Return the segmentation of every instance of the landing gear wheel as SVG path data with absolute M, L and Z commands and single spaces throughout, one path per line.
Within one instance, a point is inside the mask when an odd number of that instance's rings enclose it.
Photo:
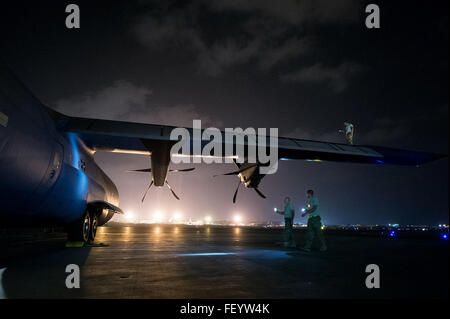
M 95 238 L 98 225 L 98 219 L 97 214 L 93 213 L 91 214 L 90 223 L 90 227 L 89 234 L 88 243 L 91 244 L 93 243 Z
M 80 242 L 87 243 L 89 239 L 90 233 L 91 220 L 89 212 L 86 209 L 86 211 L 82 217 L 78 220 L 71 223 L 68 228 L 68 240 L 71 241 L 76 241 Z

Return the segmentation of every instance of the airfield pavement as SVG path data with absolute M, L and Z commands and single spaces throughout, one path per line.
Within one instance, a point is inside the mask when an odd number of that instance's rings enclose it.
M 210 226 L 112 224 L 105 227 L 99 227 L 94 245 L 80 248 L 66 248 L 65 233 L 28 233 L 14 232 L 4 233 L 0 240 L 0 298 L 402 298 L 448 298 L 448 241 L 435 239 L 397 238 L 374 236 L 360 236 L 325 232 L 329 250 L 325 252 L 314 251 L 309 253 L 294 249 L 287 249 L 282 246 L 282 229 Z M 365 271 L 367 264 L 379 265 L 381 289 L 368 289 L 364 283 L 368 275 Z M 80 288 L 68 289 L 65 284 L 68 274 L 65 267 L 71 263 L 80 266 Z M 294 233 L 299 246 L 305 241 L 305 231 L 296 229 Z

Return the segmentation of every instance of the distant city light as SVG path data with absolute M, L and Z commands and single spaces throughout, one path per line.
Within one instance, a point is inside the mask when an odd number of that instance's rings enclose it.
M 236 210 L 229 215 L 227 219 L 221 220 L 216 216 L 212 216 L 211 211 L 205 211 L 205 214 L 199 219 L 185 215 L 190 213 L 176 209 L 168 213 L 161 207 L 150 212 L 150 216 L 142 218 L 132 210 L 126 212 L 122 215 L 118 216 L 118 223 L 145 224 L 170 224 L 177 225 L 206 226 L 205 229 L 210 225 L 236 226 L 237 229 L 241 226 L 253 227 L 272 228 L 284 227 L 284 222 L 269 221 L 248 221 L 249 217 L 243 214 L 246 212 Z M 376 232 L 381 235 L 387 237 L 398 237 L 401 231 L 401 238 L 413 233 L 424 235 L 430 233 L 436 238 L 441 238 L 441 240 L 448 240 L 449 234 L 447 224 L 421 225 L 416 225 L 410 224 L 400 225 L 391 221 L 391 223 L 382 225 L 377 224 L 369 225 L 361 225 L 357 224 L 347 225 L 321 225 L 321 230 L 336 230 L 367 231 Z M 305 224 L 298 223 L 293 225 L 294 228 L 306 227 Z M 302 211 L 307 211 L 307 208 L 298 207 Z M 273 210 L 279 212 L 277 208 L 273 206 Z
M 126 212 L 124 216 L 126 220 L 126 221 L 130 222 L 134 220 L 134 214 L 131 212 Z
M 173 216 L 173 222 L 177 223 L 181 222 L 182 218 L 182 214 L 178 212 L 175 212 Z
M 153 216 L 154 222 L 159 223 L 163 222 L 164 216 L 162 212 L 160 211 L 156 211 Z

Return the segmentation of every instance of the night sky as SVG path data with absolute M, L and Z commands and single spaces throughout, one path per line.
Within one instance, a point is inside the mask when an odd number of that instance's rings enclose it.
M 448 1 L 317 1 L 216 0 L 163 2 L 159 1 L 6 1 L 0 5 L 0 57 L 45 104 L 69 115 L 192 127 L 192 119 L 202 119 L 204 126 L 227 127 L 278 127 L 280 135 L 319 140 L 343 142 L 338 132 L 344 121 L 351 121 L 356 127 L 355 143 L 437 152 L 448 154 Z M 139 201 L 149 182 L 148 176 L 128 174 L 124 170 L 149 167 L 149 159 L 144 156 L 103 153 L 96 153 L 96 160 L 118 186 L 122 209 L 134 211 L 140 218 L 149 218 L 157 208 L 169 216 L 176 210 L 195 219 L 211 214 L 216 220 L 229 218 L 239 212 L 246 221 L 282 220 L 272 210 L 274 206 L 280 207 L 284 195 L 290 195 L 297 207 L 303 205 L 305 189 L 314 188 L 321 204 L 321 213 L 325 224 L 449 223 L 448 190 L 449 173 L 447 158 L 418 168 L 293 161 L 280 162 L 278 174 L 265 177 L 259 189 L 269 197 L 263 200 L 252 190 L 241 188 L 235 206 L 231 201 L 238 179 L 232 176 L 212 177 L 236 169 L 232 164 L 213 165 L 195 164 L 196 171 L 169 175 L 168 180 L 182 201 L 175 200 L 167 188 L 151 189 L 144 205 Z M 381 8 L 381 30 L 365 28 L 365 4 L 376 2 Z M 81 29 L 65 28 L 65 6 L 70 3 L 79 4 L 81 12 Z M 297 214 L 296 223 L 306 221 Z

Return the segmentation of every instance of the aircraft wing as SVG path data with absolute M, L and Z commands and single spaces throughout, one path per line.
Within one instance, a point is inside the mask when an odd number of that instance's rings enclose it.
M 278 137 L 278 157 L 282 160 L 333 161 L 342 162 L 402 165 L 421 165 L 447 156 L 443 155 L 425 152 L 411 151 L 377 146 L 359 145 L 351 145 L 340 143 L 334 143 L 282 137 Z M 52 111 L 57 115 L 58 128 L 63 131 L 75 133 L 82 139 L 87 146 L 95 151 L 104 151 L 124 153 L 145 154 L 150 155 L 151 151 L 143 143 L 147 141 L 170 141 L 170 133 L 175 127 L 169 126 L 95 119 L 69 117 Z M 202 146 L 210 142 L 208 140 L 202 140 Z M 194 137 L 192 128 L 186 128 L 190 133 Z M 222 135 L 223 143 L 225 143 L 224 133 Z M 248 140 L 244 140 L 244 144 L 248 144 Z

